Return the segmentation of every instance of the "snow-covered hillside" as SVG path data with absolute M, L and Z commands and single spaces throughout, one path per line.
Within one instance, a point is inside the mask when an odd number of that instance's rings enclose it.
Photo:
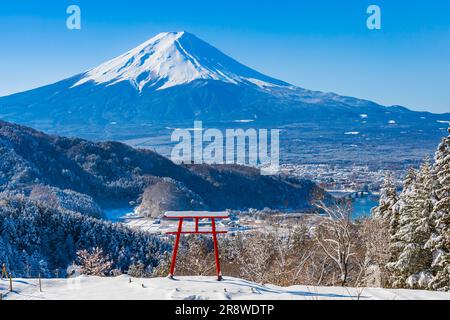
M 243 65 L 232 59 L 210 45 L 191 34 L 184 32 L 169 32 L 161 33 L 126 53 L 103 64 L 87 72 L 73 87 L 92 81 L 98 84 L 112 85 L 124 81 L 128 81 L 140 91 L 146 86 L 152 87 L 153 89 L 160 90 L 175 86 L 189 83 L 195 80 L 215 80 L 233 84 L 244 83 L 251 83 L 261 87 L 284 86 L 290 86 L 281 81 L 270 78 Z
M 450 300 L 450 293 L 412 290 L 394 290 L 374 288 L 366 288 L 362 289 L 335 287 L 294 286 L 285 288 L 272 285 L 263 285 L 250 282 L 245 280 L 227 277 L 221 282 L 216 281 L 213 277 L 180 277 L 175 280 L 165 278 L 139 279 L 129 277 L 125 275 L 113 278 L 105 278 L 81 276 L 73 279 L 42 279 L 42 292 L 39 292 L 38 279 L 15 279 L 13 285 L 14 292 L 7 292 L 8 282 L 0 279 L 0 291 L 5 299 L 36 299 L 40 300 L 51 299 L 103 299 L 114 300 L 119 299 L 142 300 L 159 300 L 163 299 L 186 300 L 200 299 L 223 300 L 239 299 L 246 300 L 372 300 L 414 300 L 429 299 Z

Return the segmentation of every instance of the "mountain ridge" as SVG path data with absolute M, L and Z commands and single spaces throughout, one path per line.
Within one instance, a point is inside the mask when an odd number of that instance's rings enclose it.
M 30 126 L 51 133 L 85 137 L 90 139 L 101 140 L 111 136 L 115 139 L 123 133 L 128 137 L 134 132 L 136 136 L 148 134 L 148 128 L 165 127 L 167 123 L 188 123 L 198 119 L 207 122 L 227 122 L 245 119 L 262 122 L 269 128 L 283 122 L 312 123 L 333 128 L 338 132 L 361 131 L 360 125 L 373 131 L 394 124 L 421 130 L 440 131 L 438 121 L 450 121 L 450 114 L 433 114 L 429 112 L 416 112 L 400 106 L 384 106 L 368 100 L 304 89 L 265 75 L 242 64 L 192 34 L 185 32 L 172 32 L 160 34 L 123 54 L 87 71 L 46 86 L 0 98 L 0 119 Z
M 442 135 L 443 127 L 442 123 L 450 121 L 450 113 L 440 114 L 413 111 L 401 106 L 384 106 L 368 100 L 303 89 L 265 75 L 245 66 L 198 38 L 188 33 L 173 32 L 160 34 L 121 55 L 85 72 L 46 86 L 0 98 L 0 119 L 25 125 L 52 134 L 84 138 L 97 141 L 114 140 L 125 141 L 146 138 L 145 147 L 170 156 L 172 128 L 190 128 L 195 120 L 203 121 L 203 128 L 247 128 L 282 129 L 280 152 L 282 162 L 297 163 L 355 163 L 368 162 L 377 166 L 384 164 L 412 162 L 432 151 Z M 392 150 L 387 153 L 396 157 L 386 157 L 386 149 Z M 349 137 L 348 132 L 359 133 Z M 400 140 L 403 150 L 397 147 Z M 361 153 L 368 157 L 361 160 Z M 410 154 L 413 148 L 417 154 Z M 325 157 L 331 151 L 332 156 Z
M 95 201 L 105 207 L 122 207 L 131 201 L 137 203 L 148 201 L 148 215 L 160 215 L 165 210 L 173 210 L 206 209 L 213 210 L 263 208 L 267 207 L 286 211 L 299 209 L 310 210 L 315 196 L 328 195 L 311 181 L 279 176 L 262 176 L 258 169 L 231 165 L 176 165 L 168 159 L 150 150 L 136 149 L 118 142 L 94 142 L 77 138 L 69 138 L 48 135 L 30 128 L 6 122 L 0 121 L 0 192 L 18 193 L 39 199 L 50 199 L 61 193 L 71 208 L 83 208 L 89 206 L 82 203 Z M 89 211 L 99 216 L 94 203 Z M 161 197 L 161 190 L 167 190 L 165 197 Z M 62 192 L 69 189 L 74 192 Z M 170 196 L 170 201 L 164 199 Z M 146 195 L 142 197 L 148 188 Z

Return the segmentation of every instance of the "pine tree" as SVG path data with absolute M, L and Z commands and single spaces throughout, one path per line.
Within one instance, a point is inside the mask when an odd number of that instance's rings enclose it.
M 436 180 L 434 187 L 434 195 L 435 201 L 432 216 L 434 223 L 434 231 L 427 245 L 431 249 L 433 258 L 432 267 L 434 275 L 430 288 L 436 290 L 450 291 L 450 128 L 448 129 L 449 135 L 444 138 L 439 146 L 435 156 L 435 164 L 433 170 L 434 176 Z
M 380 270 L 380 277 L 379 281 L 389 285 L 389 273 L 386 267 L 386 263 L 392 262 L 396 260 L 398 253 L 394 246 L 390 245 L 395 242 L 394 239 L 397 231 L 399 220 L 399 213 L 395 206 L 399 200 L 394 183 L 393 184 L 391 173 L 387 171 L 382 188 L 380 190 L 380 196 L 379 205 L 372 209 L 372 221 L 365 226 L 372 228 L 376 228 L 376 232 L 368 234 L 376 236 L 371 239 L 376 241 L 379 247 L 373 247 L 374 243 L 368 243 L 367 245 L 368 249 L 366 255 L 367 262 L 369 260 L 371 265 L 368 270 L 369 274 L 373 270 Z M 380 244 L 385 244 L 384 246 Z
M 385 177 L 383 186 L 380 191 L 380 196 L 379 205 L 372 210 L 373 217 L 383 219 L 387 221 L 395 220 L 393 207 L 397 203 L 398 199 L 395 186 L 393 183 L 391 173 L 387 172 Z
M 372 210 L 372 215 L 375 219 L 379 219 L 384 222 L 389 230 L 390 237 L 393 238 L 397 231 L 399 220 L 399 213 L 396 209 L 396 205 L 399 200 L 394 183 L 393 183 L 391 174 L 392 173 L 388 172 L 385 177 L 384 183 L 380 191 L 380 196 L 379 205 Z M 412 171 L 409 174 L 407 179 L 413 180 L 416 172 Z
M 48 265 L 44 258 L 36 251 L 29 257 L 30 276 L 36 278 L 39 276 L 46 278 L 50 277 L 50 272 L 48 269 Z
M 76 257 L 77 250 L 100 247 L 113 263 L 111 268 L 123 271 L 128 269 L 133 262 L 141 261 L 149 271 L 158 264 L 159 254 L 170 249 L 170 244 L 153 235 L 127 228 L 119 224 L 113 224 L 76 213 L 60 208 L 47 207 L 45 203 L 37 202 L 23 196 L 4 193 L 0 193 L 0 264 L 5 263 L 14 276 L 21 277 L 36 276 L 36 269 L 40 271 L 42 276 L 55 277 L 56 273 L 46 271 L 59 269 L 58 275 L 64 275 L 64 270 Z
M 411 176 L 408 176 L 397 207 L 399 214 L 399 223 L 397 231 L 394 236 L 394 246 L 398 253 L 398 258 L 389 264 L 389 266 L 393 273 L 392 283 L 394 287 L 427 288 L 431 278 L 429 270 L 431 263 L 431 256 L 430 252 L 425 246 L 431 234 L 431 215 L 433 207 L 431 199 L 432 191 L 432 180 L 430 164 L 427 160 L 421 167 L 413 181 L 410 180 Z
M 387 267 L 392 273 L 393 265 L 397 260 L 404 247 L 399 234 L 400 215 L 402 210 L 411 202 L 411 195 L 413 186 L 417 175 L 416 171 L 412 167 L 408 171 L 403 184 L 403 189 L 399 196 L 397 201 L 392 208 L 392 214 L 391 218 L 387 222 L 389 230 L 390 239 L 389 240 L 390 244 L 389 246 L 390 258 L 389 260 L 390 262 Z M 391 284 L 395 281 L 395 276 L 390 280 Z

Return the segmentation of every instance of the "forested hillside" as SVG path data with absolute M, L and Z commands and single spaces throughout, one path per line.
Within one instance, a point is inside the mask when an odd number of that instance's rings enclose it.
M 64 207 L 70 197 L 72 203 L 81 201 L 85 203 L 90 201 L 86 196 L 102 206 L 110 206 L 127 204 L 131 201 L 140 203 L 145 189 L 151 187 L 145 199 L 164 209 L 191 209 L 199 206 L 213 210 L 254 208 L 259 209 L 266 207 L 277 209 L 306 209 L 310 207 L 310 202 L 317 197 L 323 196 L 323 191 L 310 181 L 276 176 L 262 176 L 258 169 L 236 166 L 178 165 L 150 150 L 135 149 L 119 142 L 95 142 L 74 138 L 51 136 L 26 127 L 0 121 L 0 191 L 20 192 L 30 196 L 36 187 L 40 194 L 48 192 Z M 158 205 L 162 199 L 152 196 L 152 191 L 162 184 L 171 184 L 175 199 L 168 205 Z M 96 216 L 95 203 L 90 210 Z M 183 198 L 186 194 L 188 199 L 178 199 L 178 194 Z M 51 186 L 46 191 L 41 186 Z M 63 193 L 57 190 L 72 190 Z
M 13 196 L 2 194 L 0 198 L 0 261 L 6 264 L 8 272 L 12 272 L 13 276 L 30 277 L 37 277 L 40 273 L 41 277 L 50 277 L 65 276 L 68 265 L 75 261 L 79 250 L 92 250 L 92 248 L 99 248 L 103 251 L 105 258 L 111 262 L 111 269 L 120 272 L 127 272 L 130 266 L 136 263 L 142 263 L 146 268 L 150 269 L 157 266 L 160 255 L 169 248 L 168 244 L 154 236 L 128 229 L 120 225 L 96 219 L 71 211 L 49 207 L 43 202 L 33 201 L 23 196 Z

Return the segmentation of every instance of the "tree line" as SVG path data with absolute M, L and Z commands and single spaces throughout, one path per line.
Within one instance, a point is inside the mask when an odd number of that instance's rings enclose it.
M 388 285 L 398 288 L 408 288 L 442 290 L 450 290 L 450 135 L 443 139 L 436 152 L 433 165 L 427 158 L 418 170 L 410 168 L 404 181 L 402 191 L 398 194 L 389 174 L 386 176 L 384 184 L 381 190 L 379 206 L 373 210 L 373 217 L 381 222 L 388 231 L 388 244 L 386 248 L 386 254 L 387 260 L 385 264 L 386 281 Z

